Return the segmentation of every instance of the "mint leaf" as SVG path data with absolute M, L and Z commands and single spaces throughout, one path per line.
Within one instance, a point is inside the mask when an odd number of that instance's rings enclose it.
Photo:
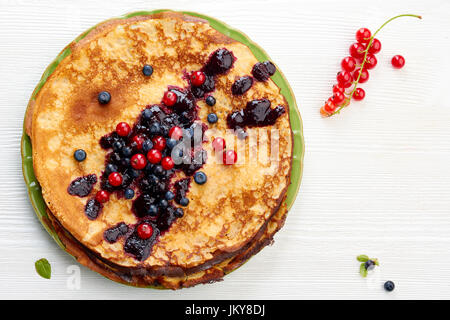
M 365 262 L 369 260 L 369 257 L 366 255 L 359 255 L 358 257 L 357 255 L 357 260 L 361 262 Z
M 365 263 L 363 263 L 365 262 L 361 263 L 360 268 L 360 273 L 362 277 L 366 277 L 367 275 L 367 269 L 365 267 Z
M 51 266 L 47 259 L 43 258 L 38 260 L 35 262 L 35 268 L 37 273 L 42 277 L 46 279 L 50 279 L 51 277 Z

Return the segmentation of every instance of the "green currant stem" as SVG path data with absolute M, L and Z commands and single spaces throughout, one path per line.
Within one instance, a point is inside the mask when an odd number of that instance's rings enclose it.
M 364 51 L 364 58 L 362 63 L 361 64 L 359 73 L 357 79 L 353 82 L 354 86 L 352 90 L 348 95 L 343 104 L 334 112 L 330 115 L 330 116 L 334 115 L 338 113 L 345 107 L 349 105 L 350 101 L 354 94 L 356 90 L 359 83 L 360 78 L 366 62 L 366 58 L 368 54 L 368 50 L 369 50 L 372 44 L 375 37 L 379 31 L 389 23 L 394 20 L 401 17 L 414 17 L 419 19 L 423 19 L 420 15 L 406 14 L 402 14 L 391 18 L 381 25 L 371 37 L 366 49 Z

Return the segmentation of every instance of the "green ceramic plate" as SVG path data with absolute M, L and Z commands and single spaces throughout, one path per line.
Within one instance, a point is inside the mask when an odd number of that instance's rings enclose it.
M 300 186 L 303 166 L 304 146 L 302 123 L 293 92 L 287 81 L 281 72 L 279 71 L 271 78 L 280 88 L 290 107 L 290 119 L 291 125 L 294 135 L 294 152 L 291 176 L 291 184 L 288 189 L 286 203 L 289 209 L 292 207 Z M 48 219 L 45 202 L 42 196 L 41 189 L 34 173 L 32 162 L 32 148 L 29 136 L 24 131 L 21 142 L 23 173 L 30 199 L 37 216 L 48 232 L 63 249 L 65 249 L 53 228 L 47 223 Z M 243 33 L 214 18 L 193 12 L 181 11 L 182 13 L 207 20 L 213 28 L 230 37 L 248 46 L 259 61 L 271 60 L 265 51 L 252 41 Z M 47 68 L 44 72 L 30 99 L 33 100 L 48 78 L 63 59 L 71 54 L 70 48 L 66 47 Z M 161 9 L 163 10 L 145 11 L 133 12 L 120 17 L 119 20 L 141 15 L 149 15 L 171 10 Z M 90 33 L 96 26 L 94 26 L 83 33 L 73 41 L 78 42 Z

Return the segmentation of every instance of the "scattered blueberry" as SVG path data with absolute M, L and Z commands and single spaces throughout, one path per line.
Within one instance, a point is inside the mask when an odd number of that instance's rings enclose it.
M 385 290 L 390 292 L 394 290 L 395 286 L 395 284 L 391 281 L 386 281 L 384 284 L 384 288 Z
M 135 178 L 139 177 L 140 173 L 139 170 L 133 169 L 131 168 L 129 172 L 130 172 L 130 176 L 133 178 Z
M 153 70 L 152 66 L 148 65 L 144 65 L 143 69 L 142 70 L 143 74 L 146 76 L 151 76 L 153 72 Z
M 125 190 L 124 195 L 126 199 L 132 199 L 134 197 L 135 193 L 133 189 L 129 188 L 128 188 L 126 189 Z
M 181 208 L 177 208 L 174 213 L 175 217 L 179 218 L 183 217 L 184 213 L 184 210 Z
M 207 105 L 212 106 L 214 106 L 216 103 L 216 99 L 212 96 L 208 96 L 205 101 Z
M 122 149 L 123 145 L 120 141 L 115 141 L 117 142 L 114 142 L 112 146 L 114 151 L 118 151 Z
M 117 172 L 118 171 L 118 167 L 116 165 L 112 164 L 107 164 L 105 170 L 106 174 L 108 175 L 113 172 Z
M 205 173 L 201 171 L 194 173 L 194 180 L 197 184 L 202 185 L 206 183 L 207 179 L 207 177 Z
M 185 197 L 183 197 L 179 200 L 179 204 L 183 206 L 187 206 L 189 203 L 189 199 Z
M 150 216 L 156 216 L 158 212 L 158 209 L 156 205 L 151 204 L 149 207 L 149 211 L 148 212 Z
M 168 201 L 165 199 L 161 199 L 159 202 L 159 207 L 163 208 L 167 208 L 168 204 Z
M 375 267 L 375 262 L 371 260 L 369 260 L 365 262 L 365 266 L 366 270 L 369 270 L 367 271 L 374 269 Z
M 214 113 L 210 113 L 209 115 L 208 113 L 207 119 L 209 123 L 213 123 L 212 124 L 217 122 L 218 120 L 218 118 L 216 114 Z
M 98 94 L 98 102 L 101 104 L 108 104 L 110 102 L 111 98 L 111 97 L 110 93 L 106 91 L 103 91 Z
M 160 125 L 158 122 L 155 122 L 150 125 L 150 133 L 153 135 L 159 134 L 161 130 L 161 126 Z
M 80 149 L 79 149 L 74 152 L 74 157 L 76 160 L 80 162 L 85 160 L 86 158 L 86 152 L 84 150 Z
M 132 154 L 132 149 L 129 147 L 123 147 L 121 151 L 122 155 L 126 157 L 130 157 Z
M 175 194 L 173 192 L 169 191 L 167 191 L 165 195 L 166 200 L 170 201 L 174 199 L 175 198 Z
M 144 119 L 148 119 L 147 120 L 151 118 L 153 114 L 153 112 L 149 109 L 145 109 L 142 114 Z
M 151 140 L 149 139 L 148 139 L 143 142 L 142 148 L 145 153 L 149 152 L 153 147 L 153 144 Z
M 177 142 L 177 140 L 170 138 L 166 140 L 166 145 L 170 150 L 174 148 L 176 146 Z
M 153 173 L 157 175 L 162 175 L 164 172 L 164 170 L 162 166 L 160 165 L 155 165 L 153 169 Z

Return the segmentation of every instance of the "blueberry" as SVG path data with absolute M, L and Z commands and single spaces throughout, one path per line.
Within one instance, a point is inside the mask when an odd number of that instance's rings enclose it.
M 152 117 L 153 113 L 150 109 L 145 109 L 142 113 L 143 118 L 147 120 L 148 120 Z
M 177 208 L 174 213 L 175 217 L 179 218 L 183 217 L 184 213 L 184 210 L 181 208 Z
M 159 202 L 159 207 L 164 208 L 166 208 L 168 205 L 168 201 L 165 199 L 161 199 Z
M 160 125 L 158 122 L 155 122 L 150 125 L 150 133 L 153 135 L 159 134 L 161 130 L 161 126 Z
M 218 120 L 218 118 L 216 114 L 215 113 L 212 113 L 208 114 L 207 118 L 208 122 L 212 124 L 217 122 Z
M 130 166 L 131 162 L 130 158 L 124 157 L 126 158 L 121 159 L 121 162 L 122 166 L 126 167 Z
M 108 104 L 110 102 L 111 98 L 111 97 L 110 93 L 106 91 L 103 91 L 98 94 L 98 102 L 101 104 Z
M 117 142 L 114 142 L 112 146 L 114 151 L 118 151 L 122 149 L 123 145 L 120 141 L 115 141 Z
M 153 72 L 153 70 L 152 66 L 148 65 L 144 65 L 143 69 L 142 70 L 143 74 L 146 76 L 151 76 Z
M 187 206 L 189 203 L 189 199 L 185 197 L 183 197 L 179 200 L 179 204 L 183 206 Z
M 132 154 L 132 149 L 129 147 L 123 147 L 121 151 L 122 155 L 126 157 L 130 157 Z
M 391 281 L 386 281 L 384 284 L 384 288 L 385 290 L 390 292 L 394 290 L 395 286 L 395 284 Z
M 130 169 L 130 175 L 132 178 L 136 178 L 139 177 L 140 173 L 139 170 L 134 169 Z
M 150 216 L 156 216 L 158 212 L 158 209 L 156 205 L 151 204 L 149 207 L 149 208 L 148 212 Z
M 159 178 L 156 176 L 152 174 L 148 176 L 148 180 L 150 183 L 155 185 L 159 183 Z
M 145 153 L 149 152 L 153 147 L 153 145 L 152 141 L 148 139 L 143 142 L 142 148 Z
M 375 268 L 375 262 L 371 260 L 369 260 L 365 262 L 365 266 L 366 270 L 371 270 Z
M 194 180 L 197 184 L 202 185 L 206 183 L 207 179 L 207 177 L 205 173 L 201 171 L 194 173 Z
M 169 191 L 168 190 L 165 194 L 165 196 L 166 200 L 170 201 L 174 199 L 175 198 L 175 194 L 173 192 Z
M 153 169 L 153 173 L 156 175 L 162 175 L 164 172 L 164 170 L 161 165 L 155 165 Z
M 169 139 L 166 140 L 166 145 L 170 150 L 174 148 L 176 146 L 177 142 L 177 140 L 169 138 Z
M 86 158 L 86 152 L 84 150 L 80 149 L 79 149 L 74 152 L 74 157 L 76 160 L 80 162 L 85 160 Z
M 117 172 L 118 171 L 118 167 L 116 165 L 112 164 L 107 164 L 105 170 L 106 174 L 108 175 L 113 172 Z
M 214 106 L 216 103 L 216 99 L 212 96 L 208 96 L 205 101 L 207 105 L 212 106 Z
M 133 189 L 127 188 L 124 193 L 125 198 L 128 199 L 132 199 L 134 197 L 135 193 Z

